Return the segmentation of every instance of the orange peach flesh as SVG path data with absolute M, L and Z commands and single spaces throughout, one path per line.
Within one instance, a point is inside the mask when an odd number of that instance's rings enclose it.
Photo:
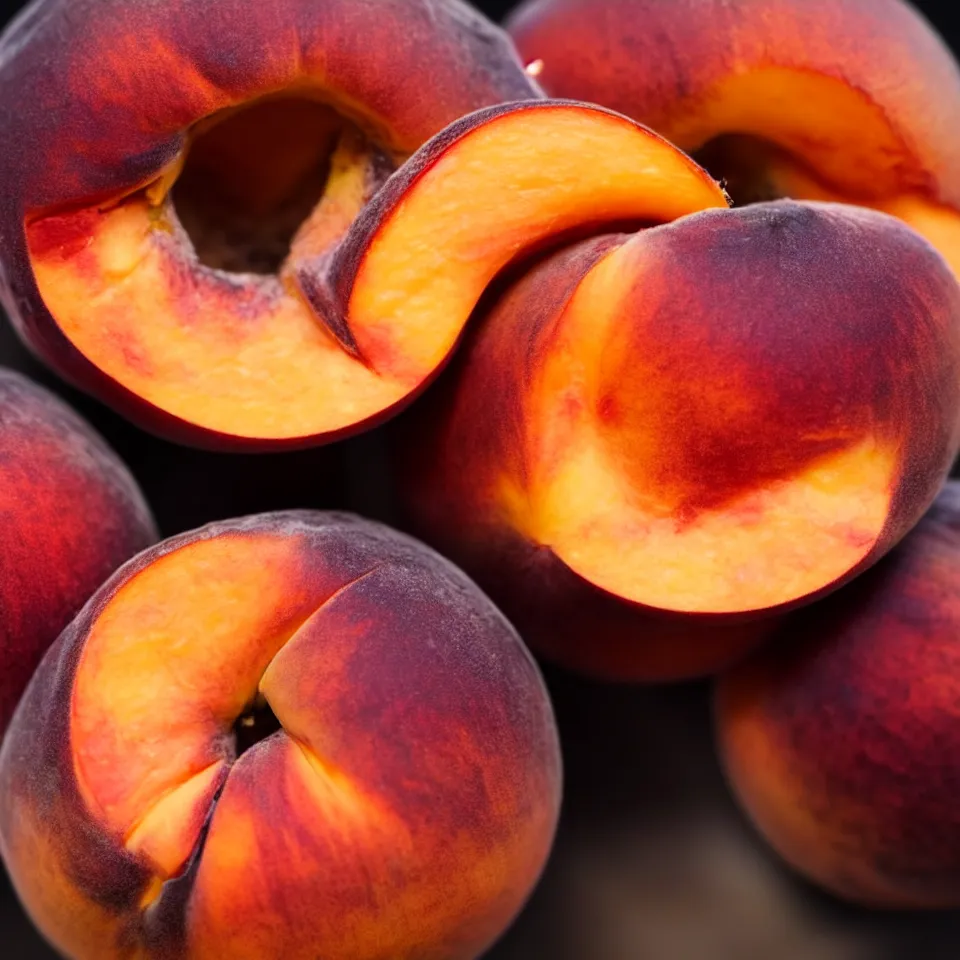
M 344 313 L 360 357 L 343 349 L 299 293 L 291 277 L 332 240 L 321 208 L 332 205 L 344 226 L 366 199 L 344 165 L 340 181 L 328 183 L 327 196 L 293 241 L 290 254 L 276 275 L 228 274 L 200 266 L 178 222 L 169 194 L 175 168 L 153 189 L 139 192 L 107 210 L 95 208 L 39 219 L 27 225 L 31 260 L 42 299 L 65 335 L 98 368 L 141 398 L 187 422 L 232 436 L 285 439 L 333 432 L 370 418 L 400 402 L 445 360 L 482 291 L 499 270 L 524 250 L 550 236 L 591 223 L 628 220 L 667 220 L 726 201 L 699 169 L 658 137 L 614 114 L 577 105 L 556 104 L 546 108 L 504 112 L 468 131 L 432 161 L 382 223 L 365 251 Z M 64 243 L 63 235 L 79 236 L 80 242 Z
M 929 197 L 928 176 L 901 160 L 913 145 L 903 143 L 888 122 L 881 108 L 864 94 L 840 80 L 807 72 L 771 67 L 726 78 L 685 111 L 650 123 L 669 139 L 688 151 L 699 151 L 716 138 L 731 133 L 760 140 L 761 172 L 767 192 L 763 199 L 786 198 L 854 203 L 883 211 L 904 220 L 939 250 L 956 274 L 960 275 L 960 212 Z M 769 153 L 762 148 L 765 142 L 775 146 Z M 850 137 L 849 130 L 857 130 L 856 139 Z
M 643 234 L 608 254 L 583 280 L 562 315 L 554 343 L 532 389 L 529 435 L 534 441 L 524 502 L 508 483 L 501 492 L 503 503 L 519 505 L 511 521 L 533 541 L 549 546 L 576 573 L 611 594 L 652 607 L 682 612 L 725 613 L 768 608 L 802 598 L 839 579 L 868 555 L 885 527 L 898 471 L 897 449 L 869 435 L 838 453 L 821 457 L 795 475 L 752 490 L 714 509 L 700 509 L 686 521 L 678 520 L 687 490 L 661 483 L 661 465 L 671 459 L 674 436 L 662 430 L 662 415 L 675 398 L 655 365 L 647 369 L 642 349 L 630 351 L 630 376 L 609 375 L 609 355 L 618 353 L 617 330 L 629 314 L 633 324 L 656 323 L 655 314 L 640 317 L 627 298 L 637 282 Z M 735 380 L 705 377 L 694 402 L 750 423 L 750 406 Z M 629 409 L 628 419 L 617 426 L 604 414 L 612 379 L 616 401 Z
M 71 712 L 75 775 L 83 801 L 111 833 L 125 838 L 126 850 L 147 857 L 162 880 L 178 874 L 193 849 L 213 796 L 229 766 L 231 728 L 255 697 L 268 664 L 321 602 L 302 585 L 296 541 L 266 537 L 225 537 L 188 545 L 148 566 L 122 588 L 101 614 L 89 636 L 76 675 Z

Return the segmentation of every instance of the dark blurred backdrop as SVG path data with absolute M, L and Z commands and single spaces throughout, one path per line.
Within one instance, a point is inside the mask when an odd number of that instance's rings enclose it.
M 759 842 L 730 801 L 711 749 L 707 684 L 693 684 L 667 689 L 636 689 L 596 685 L 547 669 L 566 749 L 566 804 L 558 842 L 543 883 L 512 930 L 490 954 L 490 960 L 956 960 L 960 955 L 960 915 L 875 915 L 841 905 L 794 878 Z M 321 451 L 258 458 L 220 456 L 181 449 L 143 436 L 115 415 L 63 386 L 26 355 L 4 322 L 0 324 L 0 363 L 25 371 L 72 401 L 92 420 L 129 463 L 152 502 L 165 535 L 218 518 L 289 506 L 348 508 L 390 520 L 390 492 L 380 484 L 384 461 L 382 437 L 373 434 Z M 51 960 L 55 956 L 32 930 L 0 873 L 0 960 Z M 916 4 L 960 53 L 959 0 L 921 0 Z M 498 19 L 514 5 L 504 0 L 476 4 Z M 0 1 L 4 22 L 23 4 Z

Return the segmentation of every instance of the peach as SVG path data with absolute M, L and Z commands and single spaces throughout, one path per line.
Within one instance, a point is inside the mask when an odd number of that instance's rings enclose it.
M 524 275 L 480 316 L 442 387 L 398 442 L 404 500 L 413 529 L 461 564 L 492 595 L 537 650 L 580 669 L 623 679 L 668 679 L 710 672 L 746 650 L 772 625 L 748 622 L 806 602 L 850 579 L 884 554 L 919 520 L 942 484 L 960 442 L 960 290 L 944 261 L 922 238 L 889 215 L 847 205 L 779 202 L 729 210 L 709 210 L 628 236 L 604 236 L 561 251 Z
M 459 4 L 419 0 L 368 2 L 284 0 L 265 8 L 192 0 L 164 4 L 94 0 L 80 19 L 66 0 L 41 1 L 0 42 L 0 109 L 11 102 L 10 149 L 0 160 L 10 199 L 0 217 L 7 243 L 0 294 L 25 340 L 57 370 L 148 428 L 179 441 L 210 447 L 267 449 L 313 445 L 371 425 L 408 404 L 444 364 L 485 286 L 511 259 L 565 231 L 621 219 L 673 216 L 725 200 L 705 173 L 643 128 L 600 108 L 532 99 L 484 108 L 482 104 L 539 95 L 503 34 Z M 46 112 L 21 105 L 57 103 L 57 124 L 45 124 Z M 431 96 L 416 76 L 429 63 Z
M 942 908 L 960 906 L 960 852 L 955 788 L 958 775 L 956 739 L 960 715 L 960 483 L 952 481 L 920 524 L 884 561 L 845 590 L 787 620 L 781 640 L 720 679 L 716 693 L 717 740 L 730 783 L 759 830 L 796 869 L 841 897 L 881 907 Z
M 156 534 L 150 512 L 131 475 L 106 443 L 78 416 L 52 394 L 12 371 L 0 369 L 0 618 L 0 739 L 41 657 L 93 593 L 121 564 L 156 540 Z
M 949 50 L 924 19 L 903 0 L 629 0 L 528 0 L 513 16 L 508 26 L 525 59 L 543 59 L 541 82 L 550 95 L 588 100 L 616 109 L 652 127 L 702 161 L 713 174 L 725 178 L 736 201 L 785 197 L 846 202 L 874 207 L 902 218 L 933 242 L 960 274 L 960 143 L 952 134 L 960 125 L 960 72 Z
M 92 0 L 78 17 L 72 0 L 34 0 L 0 40 L 0 107 L 8 117 L 1 168 L 7 198 L 0 219 L 6 241 L 3 300 L 25 340 L 59 372 L 159 432 L 206 445 L 291 440 L 350 428 L 396 402 L 408 388 L 387 370 L 373 371 L 339 340 L 338 305 L 325 286 L 331 258 L 342 266 L 353 254 L 343 248 L 345 236 L 386 177 L 425 141 L 464 114 L 495 103 L 541 96 L 503 32 L 459 0 L 381 0 L 377 2 L 286 0 L 265 4 L 202 0 Z
M 18 894 L 39 928 L 57 948 L 77 960 L 138 957 L 393 960 L 473 958 L 501 933 L 531 891 L 550 849 L 558 815 L 561 767 L 553 712 L 539 672 L 511 626 L 467 578 L 439 555 L 386 527 L 345 514 L 287 512 L 218 523 L 170 540 L 137 556 L 105 584 L 49 651 L 20 703 L 0 755 L 0 847 Z

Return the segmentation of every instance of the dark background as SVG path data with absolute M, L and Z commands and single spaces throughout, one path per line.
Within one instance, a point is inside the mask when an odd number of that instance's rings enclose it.
M 543 881 L 522 917 L 489 956 L 489 960 L 934 960 L 960 958 L 960 915 L 876 914 L 843 906 L 796 879 L 761 845 L 728 796 L 711 747 L 707 684 L 651 689 L 596 685 L 547 669 L 565 748 L 566 790 L 564 817 L 553 857 Z M 69 399 L 104 433 L 137 475 L 166 535 L 222 517 L 285 507 L 346 508 L 390 520 L 390 496 L 380 483 L 384 467 L 381 437 L 375 433 L 320 451 L 264 457 L 215 455 L 187 450 L 147 438 L 100 405 L 66 388 L 29 358 L 0 317 L 0 363 L 23 370 Z M 0 957 L 4 960 L 52 960 L 54 955 L 31 929 L 4 878 L 0 874 Z M 960 53 L 959 0 L 928 0 L 916 4 Z M 514 4 L 492 0 L 476 4 L 498 19 Z M 7 21 L 22 4 L 0 2 L 0 20 Z

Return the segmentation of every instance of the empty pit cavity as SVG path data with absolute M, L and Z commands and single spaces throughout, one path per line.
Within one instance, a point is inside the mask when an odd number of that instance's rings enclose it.
M 268 702 L 262 694 L 258 694 L 255 700 L 236 721 L 233 728 L 236 756 L 240 757 L 245 752 L 282 729 L 282 725 L 275 715 Z
M 370 156 L 373 151 L 363 132 L 329 105 L 301 97 L 271 97 L 209 118 L 195 128 L 183 167 L 172 190 L 172 202 L 181 223 L 192 242 L 202 265 L 231 273 L 276 274 L 289 254 L 294 237 L 323 199 L 330 185 L 332 161 L 341 142 L 362 144 L 360 152 Z

